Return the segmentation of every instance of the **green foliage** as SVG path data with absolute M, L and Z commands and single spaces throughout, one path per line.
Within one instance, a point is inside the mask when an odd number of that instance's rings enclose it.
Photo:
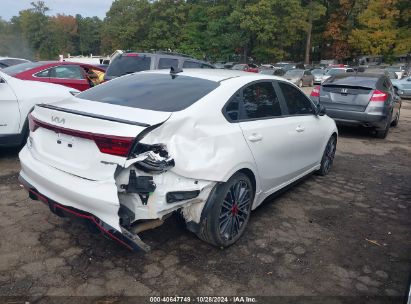
M 389 59 L 395 54 L 411 53 L 411 0 L 115 0 L 103 21 L 96 17 L 69 16 L 65 15 L 47 16 L 49 10 L 44 1 L 31 2 L 31 8 L 22 11 L 8 22 L 0 19 L 0 54 L 38 59 L 57 59 L 58 54 L 110 54 L 117 49 L 142 51 L 169 50 L 188 54 L 201 59 L 214 60 L 247 60 L 251 57 L 258 62 L 273 62 L 281 60 L 311 61 L 310 56 L 314 55 L 315 59 L 326 58 L 342 59 L 361 54 L 382 55 Z

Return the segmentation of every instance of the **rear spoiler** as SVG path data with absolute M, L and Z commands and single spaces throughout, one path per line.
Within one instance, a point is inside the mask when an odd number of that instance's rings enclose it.
M 58 111 L 63 112 L 89 117 L 110 121 L 117 122 L 125 124 L 134 125 L 144 127 L 150 127 L 151 125 L 144 123 L 136 122 L 113 117 L 89 113 L 80 111 L 63 108 L 56 106 L 48 104 L 39 104 L 35 106 L 46 108 Z

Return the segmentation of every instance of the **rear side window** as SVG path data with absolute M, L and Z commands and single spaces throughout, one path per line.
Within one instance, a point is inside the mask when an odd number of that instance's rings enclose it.
M 173 112 L 182 110 L 188 107 L 218 87 L 220 83 L 198 78 L 178 75 L 174 76 L 167 74 L 159 74 L 143 73 L 115 79 L 76 95 L 78 98 L 111 104 L 157 111 Z
M 300 115 L 313 114 L 314 112 L 313 106 L 309 99 L 299 90 L 293 86 L 279 81 L 279 85 L 282 92 L 288 109 L 289 115 Z
M 34 76 L 41 78 L 48 78 L 49 76 L 50 69 L 49 69 L 42 71 L 35 74 Z
M 115 57 L 111 62 L 106 72 L 108 76 L 120 76 L 136 72 L 150 70 L 151 62 L 151 57 L 145 55 L 131 54 L 124 54 Z
M 254 120 L 278 117 L 282 116 L 282 112 L 279 99 L 274 89 L 272 82 L 265 81 L 267 82 L 260 82 L 254 83 L 245 87 L 234 95 L 231 98 L 223 110 L 225 116 L 230 122 L 245 120 Z
M 170 69 L 171 67 L 176 70 L 178 67 L 178 59 L 166 58 L 160 58 L 159 60 L 158 69 Z

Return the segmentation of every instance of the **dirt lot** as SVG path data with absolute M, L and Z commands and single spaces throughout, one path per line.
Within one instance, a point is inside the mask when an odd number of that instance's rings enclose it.
M 411 262 L 411 101 L 404 102 L 399 128 L 392 128 L 386 141 L 374 138 L 364 129 L 341 128 L 337 154 L 332 172 L 327 177 L 311 176 L 280 196 L 269 200 L 253 213 L 246 233 L 238 243 L 227 249 L 221 250 L 204 243 L 188 232 L 173 218 L 160 228 L 145 233 L 143 237 L 156 247 L 150 254 L 131 253 L 108 239 L 88 233 L 82 223 L 56 217 L 41 203 L 28 200 L 26 192 L 20 189 L 17 179 L 19 164 L 16 150 L 0 151 L 0 296 L 30 296 L 30 300 L 51 301 L 44 296 L 110 296 L 108 303 L 117 301 L 119 296 L 142 295 L 311 296 L 341 296 L 323 301 L 329 303 L 360 302 L 358 296 L 404 296 L 409 283 Z M 402 303 L 403 297 L 388 298 L 380 297 L 379 302 Z M 261 298 L 260 302 L 274 302 L 272 298 Z M 0 298 L 0 303 L 13 298 Z

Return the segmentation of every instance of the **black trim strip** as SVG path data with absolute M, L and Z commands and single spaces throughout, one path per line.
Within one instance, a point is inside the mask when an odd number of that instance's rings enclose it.
M 151 125 L 149 124 L 131 121 L 112 117 L 83 112 L 81 111 L 72 110 L 59 107 L 47 104 L 38 104 L 37 106 L 39 107 L 46 108 L 59 111 L 78 115 L 83 116 L 90 117 L 98 119 L 106 120 L 116 122 L 132 125 L 135 125 L 143 127 L 150 127 Z

